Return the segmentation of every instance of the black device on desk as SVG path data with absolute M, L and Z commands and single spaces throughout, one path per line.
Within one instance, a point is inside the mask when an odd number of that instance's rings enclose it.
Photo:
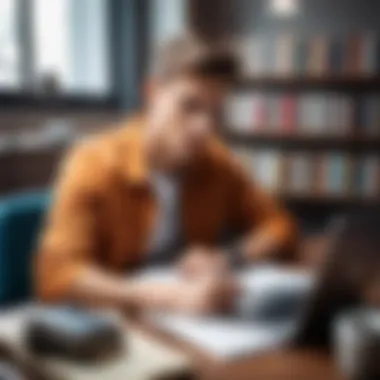
M 7 342 L 0 341 L 0 380 L 49 380 L 51 379 L 41 372 L 39 368 L 25 360 L 25 358 L 21 358 L 15 353 L 12 350 Z
M 84 360 L 86 361 L 104 359 L 117 354 L 121 349 L 124 343 L 123 333 L 119 327 L 108 318 L 79 309 L 67 307 L 59 308 L 43 308 L 37 311 L 29 318 L 27 322 L 25 339 L 28 349 L 35 354 L 50 356 L 57 356 L 73 360 Z

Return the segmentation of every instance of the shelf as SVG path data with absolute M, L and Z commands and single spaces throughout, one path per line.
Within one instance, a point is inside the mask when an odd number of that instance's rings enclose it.
M 376 151 L 380 152 L 380 137 L 373 138 L 369 137 L 360 137 L 354 136 L 350 137 L 332 136 L 321 135 L 319 136 L 310 136 L 297 134 L 275 133 L 271 134 L 267 133 L 241 133 L 226 131 L 223 134 L 225 140 L 234 145 L 274 146 L 279 148 L 288 149 L 315 149 L 319 150 L 324 149 L 326 150 L 331 149 L 346 150 L 359 151 L 363 150 L 367 151 Z
M 298 77 L 244 77 L 240 78 L 236 83 L 236 87 L 239 88 L 247 89 L 259 87 L 275 89 L 291 90 L 293 89 L 312 88 L 310 89 L 319 88 L 329 88 L 345 90 L 355 90 L 380 89 L 380 77 L 354 76 L 341 76 L 331 77 L 327 76 L 305 77 Z
M 280 199 L 284 202 L 293 205 L 301 204 L 304 205 L 306 204 L 319 206 L 324 205 L 328 206 L 332 205 L 365 206 L 372 206 L 375 204 L 380 204 L 380 197 L 372 197 L 348 196 L 331 195 L 305 194 L 301 194 L 279 193 L 274 196 Z

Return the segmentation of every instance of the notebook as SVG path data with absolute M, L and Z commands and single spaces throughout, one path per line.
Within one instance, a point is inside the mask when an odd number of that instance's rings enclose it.
M 314 282 L 312 274 L 308 272 L 302 272 L 270 266 L 256 266 L 239 272 L 236 275 L 243 291 L 241 297 L 237 302 L 235 314 L 227 316 L 217 316 L 201 317 L 178 315 L 171 313 L 160 312 L 150 313 L 146 316 L 153 324 L 171 334 L 190 343 L 217 358 L 226 359 L 231 359 L 247 355 L 257 354 L 285 345 L 294 335 Z M 137 276 L 140 281 L 175 283 L 180 281 L 174 270 L 167 268 L 145 270 Z

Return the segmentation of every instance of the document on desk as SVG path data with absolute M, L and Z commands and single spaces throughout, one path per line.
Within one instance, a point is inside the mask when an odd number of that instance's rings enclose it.
M 314 282 L 311 274 L 281 269 L 274 267 L 254 267 L 236 274 L 243 290 L 235 314 L 227 316 L 199 317 L 179 315 L 164 313 L 155 313 L 147 316 L 155 325 L 171 334 L 188 342 L 208 353 L 219 358 L 230 359 L 247 355 L 258 354 L 285 344 L 295 333 L 301 310 Z M 155 269 L 140 273 L 138 277 L 142 281 L 158 281 L 174 283 L 179 280 L 174 272 L 169 269 Z

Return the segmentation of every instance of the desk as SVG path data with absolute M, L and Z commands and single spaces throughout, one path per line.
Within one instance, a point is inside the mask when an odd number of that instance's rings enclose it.
M 196 380 L 319 380 L 346 380 L 338 374 L 331 360 L 328 356 L 316 351 L 304 351 L 286 350 L 274 352 L 258 356 L 248 357 L 229 362 L 224 362 L 211 357 L 206 353 L 151 326 L 138 321 L 125 321 L 127 329 L 138 329 L 170 347 L 174 348 L 187 354 L 197 375 Z M 20 318 L 15 315 L 11 314 L 8 318 L 4 316 L 2 338 L 5 342 L 9 342 L 14 349 L 23 349 L 18 340 L 21 335 L 20 330 Z M 27 373 L 32 373 L 36 369 L 41 369 L 37 362 L 33 362 L 33 367 L 27 368 Z M 149 360 L 149 355 L 144 353 L 144 360 Z M 32 364 L 32 360 L 23 360 L 23 362 Z M 0 349 L 0 358 L 4 357 Z M 45 375 L 40 378 L 45 379 Z
M 133 323 L 133 327 L 141 329 L 157 338 L 162 342 L 172 347 L 179 349 L 189 355 L 194 364 L 199 380 L 312 380 L 347 380 L 340 375 L 331 358 L 326 354 L 318 351 L 287 349 L 252 357 L 248 357 L 229 362 L 220 361 L 209 356 L 206 353 L 155 328 L 141 323 Z
M 265 380 L 345 380 L 338 373 L 331 360 L 326 356 L 317 352 L 285 351 L 263 355 L 255 358 L 243 359 L 234 363 L 226 363 L 212 366 L 201 373 L 201 379 L 208 380 L 253 380 L 251 379 Z

